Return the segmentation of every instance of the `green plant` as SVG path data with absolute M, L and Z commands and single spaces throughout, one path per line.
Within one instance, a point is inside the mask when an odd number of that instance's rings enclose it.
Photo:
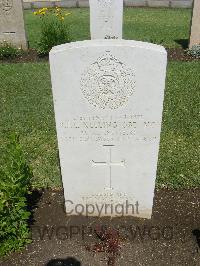
M 38 54 L 41 55 L 47 55 L 54 46 L 66 43 L 69 43 L 71 40 L 69 29 L 69 25 L 66 22 L 65 17 L 69 15 L 70 15 L 70 13 L 66 13 L 59 8 L 57 7 L 55 8 L 43 8 L 38 11 L 34 12 L 34 15 L 39 16 L 41 20 L 42 18 L 41 31 L 41 35 L 40 40 L 38 44 Z
M 12 59 L 16 57 L 21 55 L 22 54 L 22 50 L 12 46 L 12 45 L 6 42 L 4 42 L 0 44 L 0 60 L 7 59 Z
M 188 49 L 187 54 L 198 59 L 200 59 L 200 45 L 196 45 L 192 46 L 192 48 Z
M 21 146 L 19 142 L 19 138 L 16 134 L 12 134 L 7 145 L 5 150 L 3 152 L 4 155 L 2 161 L 2 165 L 0 168 L 0 243 L 1 241 L 0 250 L 0 256 L 4 256 L 9 252 L 22 248 L 25 244 L 30 242 L 30 235 L 28 225 L 28 220 L 30 216 L 30 213 L 27 209 L 27 204 L 26 195 L 30 193 L 30 183 L 32 176 L 32 172 L 25 159 Z

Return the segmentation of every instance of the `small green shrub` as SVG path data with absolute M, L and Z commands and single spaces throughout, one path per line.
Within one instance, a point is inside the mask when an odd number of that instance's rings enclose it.
M 54 8 L 43 8 L 33 13 L 37 16 L 39 16 L 42 21 L 41 26 L 41 35 L 40 40 L 38 44 L 38 54 L 42 56 L 47 55 L 54 46 L 66 43 L 69 43 L 71 40 L 69 28 L 69 26 L 65 18 L 71 13 L 67 13 L 63 11 L 59 8 L 58 7 Z
M 12 59 L 16 57 L 21 55 L 22 54 L 22 50 L 12 46 L 12 45 L 6 42 L 0 44 L 0 60 L 7 59 Z
M 30 242 L 30 236 L 28 224 L 28 220 L 30 216 L 30 213 L 27 209 L 27 204 L 26 195 L 30 193 L 30 181 L 32 177 L 32 172 L 25 159 L 21 146 L 19 142 L 19 138 L 15 133 L 9 138 L 9 142 L 6 147 L 3 151 L 2 165 L 0 168 L 0 244 L 0 256 L 3 256 L 12 251 L 18 250 L 26 244 Z
M 194 45 L 193 47 L 192 45 L 192 49 L 191 47 L 187 52 L 187 54 L 195 58 L 200 59 L 200 45 Z

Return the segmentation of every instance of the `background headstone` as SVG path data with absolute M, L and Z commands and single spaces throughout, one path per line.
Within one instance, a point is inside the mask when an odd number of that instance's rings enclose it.
M 105 211 L 100 215 L 109 215 L 114 216 L 117 212 L 115 208 L 119 203 L 125 206 L 126 202 L 135 206 L 139 202 L 138 213 L 134 213 L 130 207 L 126 214 L 147 218 L 151 217 L 155 183 L 161 126 L 167 58 L 165 49 L 157 45 L 133 41 L 117 40 L 95 40 L 72 43 L 54 47 L 50 53 L 51 76 L 60 159 L 67 213 L 78 204 L 84 206 L 92 204 L 101 208 L 102 204 L 113 204 L 113 212 Z M 99 216 L 96 208 L 92 214 Z
M 190 48 L 194 45 L 200 45 L 200 0 L 194 0 L 193 12 L 191 26 L 190 44 L 189 46 Z
M 27 47 L 26 35 L 25 32 L 23 14 L 23 8 L 22 1 L 20 0 L 0 0 L 0 43 L 4 42 L 5 41 L 12 45 L 18 47 L 16 48 L 21 48 L 26 49 Z
M 91 39 L 122 39 L 122 35 L 123 15 L 123 0 L 90 0 L 90 25 Z

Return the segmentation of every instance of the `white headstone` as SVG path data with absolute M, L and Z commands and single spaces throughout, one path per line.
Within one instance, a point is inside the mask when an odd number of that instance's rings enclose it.
M 4 41 L 16 47 L 26 49 L 27 47 L 26 35 L 25 32 L 23 14 L 23 8 L 22 1 L 20 0 L 0 0 L 0 44 L 4 42 Z
M 91 39 L 122 39 L 122 35 L 123 13 L 123 0 L 90 0 L 90 25 Z
M 190 41 L 189 48 L 193 48 L 191 47 L 195 45 L 200 45 L 200 1 L 198 0 L 194 0 L 193 5 L 193 10 L 191 24 L 191 28 Z
M 120 213 L 120 204 L 124 204 L 124 215 L 132 215 L 149 218 L 151 217 L 156 175 L 161 125 L 167 58 L 165 49 L 161 46 L 141 42 L 120 40 L 98 40 L 78 42 L 54 47 L 50 53 L 50 60 L 52 85 L 60 159 L 67 213 L 76 214 L 83 209 L 80 205 L 75 209 L 78 204 L 83 204 L 85 212 L 87 204 L 94 204 L 89 208 L 92 215 L 99 215 L 98 209 L 103 208 L 100 215 L 109 215 L 114 216 Z M 113 208 L 107 206 L 107 211 L 104 204 L 112 204 Z M 133 207 L 126 204 L 132 204 L 136 207 L 133 214 Z

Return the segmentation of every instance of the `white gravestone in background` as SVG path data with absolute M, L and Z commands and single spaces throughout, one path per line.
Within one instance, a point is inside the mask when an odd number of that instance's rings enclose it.
M 23 8 L 22 1 L 20 0 L 0 0 L 0 44 L 4 42 L 4 41 L 18 48 L 21 48 L 26 49 L 27 47 L 26 35 L 25 32 L 23 14 Z
M 90 0 L 90 25 L 91 39 L 122 39 L 123 5 L 123 0 Z
M 90 205 L 90 212 L 94 215 L 99 215 L 98 208 L 103 208 L 101 214 L 114 216 L 119 214 L 120 205 L 127 209 L 127 204 L 138 205 L 138 212 L 129 206 L 128 211 L 123 215 L 132 215 L 149 218 L 151 217 L 154 193 L 161 127 L 167 58 L 165 49 L 157 45 L 133 41 L 117 40 L 96 40 L 72 43 L 54 47 L 50 53 L 50 60 L 53 96 L 62 176 L 67 213 L 76 214 L 73 210 L 78 203 L 86 208 L 86 204 L 93 204 L 93 209 Z M 106 211 L 103 204 L 110 204 Z
M 193 5 L 193 10 L 191 23 L 191 27 L 190 42 L 189 47 L 192 48 L 192 46 L 196 45 L 200 45 L 200 0 L 194 0 Z

